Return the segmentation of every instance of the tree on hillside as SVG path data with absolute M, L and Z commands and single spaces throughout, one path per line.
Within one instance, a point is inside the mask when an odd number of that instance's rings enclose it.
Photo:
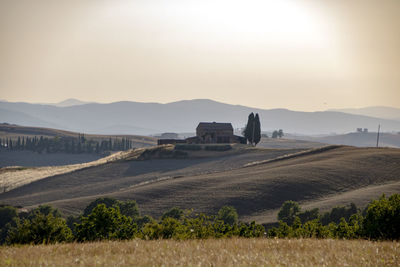
M 131 218 L 134 219 L 138 218 L 140 215 L 139 209 L 138 205 L 135 200 L 129 200 L 127 201 L 117 201 L 117 204 L 115 204 L 119 207 L 121 214 Z
M 90 203 L 89 204 L 84 210 L 83 215 L 84 216 L 86 217 L 87 216 L 92 212 L 92 210 L 100 204 L 105 204 L 105 205 L 107 208 L 112 206 L 118 203 L 118 202 L 116 199 L 108 197 L 104 197 L 102 198 L 98 198 Z
M 284 135 L 283 130 L 281 129 L 279 129 L 278 134 L 279 138 L 282 138 Z
M 278 220 L 282 221 L 290 225 L 292 224 L 295 218 L 298 214 L 300 211 L 300 207 L 298 203 L 294 201 L 288 200 L 290 201 L 285 201 L 281 207 L 281 208 L 278 214 Z
M 165 213 L 163 215 L 161 219 L 162 220 L 166 218 L 173 218 L 178 220 L 182 219 L 183 215 L 184 215 L 184 211 L 181 209 L 177 207 L 174 207 Z
M 76 225 L 76 237 L 77 241 L 93 241 L 107 239 L 114 239 L 118 240 L 129 239 L 133 238 L 137 231 L 137 225 L 132 223 L 132 218 L 126 216 L 121 214 L 118 206 L 115 206 L 107 208 L 105 204 L 101 203 L 96 206 L 87 217 L 83 216 L 81 218 L 81 223 Z
M 238 214 L 235 208 L 231 206 L 223 206 L 218 212 L 218 219 L 222 220 L 225 223 L 231 225 L 236 224 L 238 220 Z
M 272 136 L 272 138 L 276 139 L 277 137 L 278 139 L 278 134 L 279 136 L 278 131 L 274 130 L 276 131 L 273 131 Z
M 260 141 L 261 139 L 261 126 L 259 117 L 258 112 L 255 116 L 254 127 L 254 139 L 253 141 L 256 146 Z
M 255 126 L 255 120 L 254 113 L 250 113 L 248 117 L 248 121 L 246 125 L 245 129 L 243 133 L 244 136 L 250 144 L 253 144 L 253 134 Z

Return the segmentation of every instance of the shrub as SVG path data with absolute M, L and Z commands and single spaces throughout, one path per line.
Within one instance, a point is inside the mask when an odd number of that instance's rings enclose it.
M 205 146 L 205 150 L 210 151 L 227 151 L 233 148 L 232 147 L 232 146 L 228 144 L 226 145 L 209 145 Z
M 118 206 L 121 214 L 131 218 L 134 219 L 139 217 L 140 215 L 139 208 L 135 200 L 129 200 L 127 201 L 117 201 L 116 205 L 115 203 L 114 205 Z
M 13 225 L 14 227 L 17 219 L 18 221 L 18 215 L 17 210 L 15 207 L 9 206 L 3 206 L 1 207 L 0 208 L 0 244 L 2 244 L 5 242 L 7 235 L 8 232 Z
M 83 216 L 88 216 L 93 210 L 96 207 L 100 204 L 104 204 L 107 208 L 112 207 L 118 207 L 120 211 L 121 214 L 131 218 L 134 219 L 140 215 L 139 208 L 136 202 L 137 201 L 132 200 L 124 201 L 119 201 L 113 198 L 105 197 L 103 198 L 99 198 L 90 203 L 84 210 Z
M 400 194 L 395 194 L 387 198 L 383 195 L 377 200 L 372 201 L 367 208 L 365 217 L 363 223 L 363 231 L 365 236 L 369 238 L 378 239 L 400 239 Z
M 59 242 L 72 241 L 72 231 L 68 228 L 64 219 L 60 217 L 56 217 L 51 213 L 46 215 L 38 211 L 36 211 L 30 219 L 25 219 L 21 222 L 17 220 L 17 226 L 11 229 L 7 237 L 7 243 L 10 244 L 47 244 Z
M 84 210 L 83 215 L 84 216 L 88 216 L 93 210 L 95 208 L 100 204 L 105 204 L 105 205 L 107 208 L 117 204 L 118 201 L 116 199 L 107 197 L 103 197 L 105 198 L 98 198 L 90 203 Z
M 197 151 L 202 150 L 202 149 L 201 145 L 193 144 L 176 144 L 175 147 L 176 150 L 182 150 Z
M 331 222 L 340 223 L 341 219 L 341 218 L 345 218 L 347 220 L 354 214 L 358 213 L 359 211 L 354 203 L 352 203 L 348 206 L 341 206 L 335 207 L 329 212 L 324 213 L 321 218 L 321 222 L 325 225 L 327 225 Z
M 9 206 L 2 206 L 4 207 L 0 207 L 0 229 L 3 229 L 6 225 L 7 224 L 13 221 L 13 219 L 18 217 L 17 210 L 15 207 Z
M 292 224 L 295 218 L 298 214 L 300 211 L 300 207 L 298 203 L 294 201 L 288 200 L 290 201 L 285 201 L 281 207 L 281 208 L 278 214 L 278 220 L 280 220 L 290 225 Z
M 182 209 L 175 207 L 164 213 L 161 219 L 162 220 L 164 220 L 166 218 L 173 218 L 177 220 L 179 220 L 183 218 L 184 212 Z
M 105 204 L 100 204 L 86 217 L 81 217 L 81 224 L 76 224 L 76 239 L 79 241 L 91 241 L 107 239 L 116 239 L 120 240 L 125 239 L 130 239 L 134 237 L 137 232 L 137 228 L 136 224 L 132 224 L 132 220 L 131 218 L 121 214 L 118 206 L 112 207 L 107 208 Z
M 317 219 L 319 218 L 319 209 L 317 208 L 313 208 L 315 209 L 307 210 L 303 212 L 298 213 L 298 217 L 300 218 L 301 222 L 305 222 Z
M 218 219 L 222 220 L 225 223 L 231 225 L 236 224 L 238 220 L 238 216 L 237 212 L 235 208 L 231 206 L 223 206 L 218 212 Z

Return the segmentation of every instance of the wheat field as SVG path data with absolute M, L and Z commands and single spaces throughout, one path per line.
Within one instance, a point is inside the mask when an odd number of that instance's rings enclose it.
M 364 240 L 354 240 L 348 241 L 344 240 L 288 239 L 245 239 L 235 238 L 233 239 L 217 239 L 178 241 L 174 240 L 164 240 L 152 241 L 136 240 L 121 242 L 99 242 L 78 244 L 76 243 L 64 244 L 8 247 L 0 247 L 0 266 L 400 266 L 400 242 L 375 242 Z

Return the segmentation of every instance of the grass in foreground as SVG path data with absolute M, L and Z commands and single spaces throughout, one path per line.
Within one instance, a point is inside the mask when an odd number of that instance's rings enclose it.
M 10 247 L 0 247 L 0 266 L 135 266 L 251 266 L 400 266 L 400 242 L 375 242 L 363 240 L 356 240 L 346 241 L 342 240 L 290 239 L 209 239 L 207 240 L 198 240 L 180 241 L 168 240 L 150 241 L 136 240 L 124 242 L 106 242 L 82 243 Z

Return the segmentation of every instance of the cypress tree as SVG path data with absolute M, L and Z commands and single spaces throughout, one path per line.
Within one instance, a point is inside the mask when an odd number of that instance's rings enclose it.
M 248 117 L 248 121 L 246 125 L 246 127 L 243 134 L 244 134 L 244 136 L 248 141 L 251 144 L 253 144 L 253 131 L 255 127 L 255 119 L 253 111 L 252 113 L 250 113 Z
M 254 140 L 253 140 L 255 145 L 256 145 L 260 142 L 261 138 L 261 126 L 259 117 L 258 112 L 255 116 L 254 129 L 255 130 L 254 133 Z

